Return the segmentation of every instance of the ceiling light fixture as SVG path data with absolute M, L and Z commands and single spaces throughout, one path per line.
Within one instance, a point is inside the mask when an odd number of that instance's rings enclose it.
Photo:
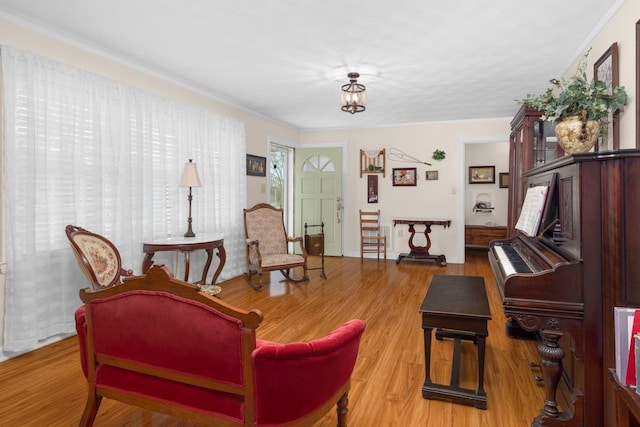
M 342 111 L 348 112 L 352 114 L 359 112 L 365 111 L 366 97 L 365 95 L 366 87 L 362 84 L 357 83 L 357 79 L 360 77 L 359 73 L 351 72 L 348 75 L 350 83 L 342 85 L 341 90 L 342 108 L 341 106 Z

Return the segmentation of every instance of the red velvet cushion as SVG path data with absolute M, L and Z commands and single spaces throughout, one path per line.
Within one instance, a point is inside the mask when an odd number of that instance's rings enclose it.
M 345 323 L 323 338 L 305 343 L 279 344 L 259 341 L 253 356 L 256 397 L 256 419 L 259 424 L 279 424 L 294 421 L 305 416 L 325 404 L 350 377 L 356 361 L 360 339 L 366 325 L 360 320 L 352 320 Z
M 90 305 L 95 351 L 97 355 L 119 358 L 190 375 L 212 378 L 236 385 L 243 385 L 242 370 L 241 341 L 242 325 L 239 320 L 224 315 L 200 303 L 163 292 L 141 291 L 134 291 L 93 301 Z
M 239 320 L 225 315 L 198 302 L 162 292 L 140 290 L 92 301 L 89 305 L 95 350 L 97 355 L 135 362 L 142 365 L 205 379 L 212 379 L 232 385 L 243 386 L 241 341 L 242 325 Z M 242 419 L 242 401 L 234 396 L 217 393 L 198 387 L 189 386 L 109 367 L 101 366 L 97 371 L 96 386 L 126 391 L 160 400 L 166 400 L 203 411 L 221 413 L 237 419 Z M 84 339 L 80 344 L 84 347 Z
M 96 382 L 99 387 L 120 391 L 133 395 L 143 396 L 158 401 L 185 408 L 192 411 L 224 417 L 237 423 L 242 423 L 244 419 L 243 411 L 244 400 L 241 396 L 215 391 L 200 387 L 188 385 L 156 377 L 140 374 L 110 366 L 103 365 L 98 367 Z

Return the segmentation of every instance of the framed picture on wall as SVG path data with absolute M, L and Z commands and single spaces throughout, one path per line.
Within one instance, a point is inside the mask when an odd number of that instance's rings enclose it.
M 438 180 L 438 171 L 426 171 L 425 176 L 427 181 L 428 180 Z
M 469 184 L 495 184 L 495 166 L 469 166 Z
M 417 179 L 416 168 L 392 168 L 392 180 L 393 186 L 417 186 Z
M 263 177 L 266 176 L 266 159 L 267 158 L 248 154 L 246 156 L 246 175 L 251 176 L 259 176 Z
M 367 203 L 378 203 L 378 175 L 367 175 Z
M 617 43 L 613 43 L 607 50 L 594 64 L 594 79 L 604 82 L 607 86 L 608 92 L 611 96 L 613 93 L 613 89 L 619 85 L 618 76 L 618 48 Z M 605 132 L 598 140 L 596 151 L 615 150 L 619 149 L 619 111 L 608 115 L 601 123 Z
M 503 173 L 499 173 L 499 188 L 508 188 L 509 186 L 509 173 L 507 172 Z

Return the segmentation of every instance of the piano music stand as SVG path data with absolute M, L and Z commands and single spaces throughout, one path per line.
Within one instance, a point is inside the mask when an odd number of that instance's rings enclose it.
M 327 279 L 324 268 L 324 224 L 322 221 L 321 224 L 313 225 L 304 224 L 305 231 L 304 234 L 304 243 L 307 250 L 308 255 L 317 256 L 321 256 L 321 267 L 311 268 L 307 268 L 307 270 L 321 270 L 321 277 L 326 280 Z M 308 235 L 308 228 L 315 228 L 320 227 L 320 234 Z

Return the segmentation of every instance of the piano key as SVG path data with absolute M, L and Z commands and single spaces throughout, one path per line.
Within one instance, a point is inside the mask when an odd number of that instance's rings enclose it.
M 532 273 L 533 271 L 526 261 L 522 257 L 515 248 L 509 245 L 494 245 L 494 250 L 507 276 L 512 274 L 521 273 Z

